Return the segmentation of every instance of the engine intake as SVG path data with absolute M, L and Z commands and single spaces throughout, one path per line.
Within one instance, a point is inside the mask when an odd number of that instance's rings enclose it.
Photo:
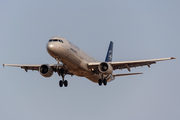
M 39 69 L 40 74 L 45 77 L 51 77 L 53 75 L 53 71 L 51 67 L 47 64 L 44 64 L 40 66 Z
M 99 64 L 101 65 L 98 66 L 99 71 L 104 74 L 109 75 L 107 74 L 112 74 L 113 70 L 112 66 L 108 63 L 107 62 L 103 62 Z

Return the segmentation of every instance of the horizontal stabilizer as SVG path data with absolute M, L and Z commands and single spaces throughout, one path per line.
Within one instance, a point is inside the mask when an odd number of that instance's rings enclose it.
M 129 73 L 125 74 L 114 74 L 113 77 L 119 76 L 123 76 L 132 75 L 142 74 L 144 73 Z

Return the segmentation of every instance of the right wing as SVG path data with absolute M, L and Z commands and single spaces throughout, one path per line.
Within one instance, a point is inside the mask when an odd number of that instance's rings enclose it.
M 42 65 L 34 65 L 20 64 L 3 64 L 3 68 L 4 66 L 19 67 L 23 69 L 27 72 L 29 70 L 34 70 L 39 71 L 39 67 Z M 48 65 L 52 68 L 54 72 L 58 72 L 58 70 L 63 69 L 64 70 L 66 74 L 73 75 L 73 74 L 66 69 L 63 64 L 58 64 L 60 65 L 56 64 L 46 64 Z
M 5 66 L 18 67 L 20 67 L 26 71 L 27 72 L 29 70 L 37 70 L 38 71 L 40 66 L 42 65 L 32 65 L 18 64 L 3 64 L 3 68 Z
M 34 65 L 20 64 L 3 64 L 3 68 L 5 66 L 17 67 L 21 67 L 23 69 L 27 72 L 29 70 L 37 70 L 38 71 L 40 66 L 42 65 Z M 57 64 L 49 64 L 49 65 L 52 69 L 57 68 Z M 61 68 L 63 65 L 60 65 Z

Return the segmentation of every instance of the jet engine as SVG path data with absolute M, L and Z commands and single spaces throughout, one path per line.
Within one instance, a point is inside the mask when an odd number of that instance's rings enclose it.
M 40 74 L 45 77 L 51 77 L 53 74 L 53 70 L 48 64 L 44 64 L 40 66 L 39 69 Z
M 113 70 L 112 66 L 108 63 L 104 62 L 100 63 L 100 65 L 98 67 L 99 71 L 104 74 L 109 75 L 107 74 L 112 74 Z

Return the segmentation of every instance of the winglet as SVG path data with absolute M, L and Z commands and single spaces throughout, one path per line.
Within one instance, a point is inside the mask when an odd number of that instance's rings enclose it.
M 5 65 L 6 64 L 3 64 L 3 69 Z

